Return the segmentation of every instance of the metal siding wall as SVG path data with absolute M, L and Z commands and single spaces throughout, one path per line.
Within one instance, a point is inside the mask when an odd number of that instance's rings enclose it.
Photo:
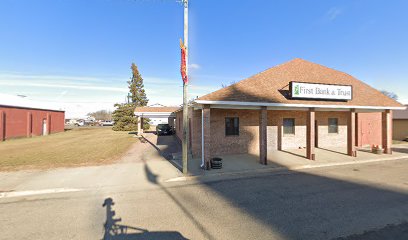
M 42 110 L 27 109 L 17 108 L 12 108 L 0 107 L 0 112 L 2 111 L 5 116 L 3 122 L 4 127 L 2 127 L 0 131 L 5 132 L 5 139 L 15 138 L 22 137 L 26 137 L 28 132 L 28 128 L 29 120 L 28 114 L 31 113 L 31 118 L 32 122 L 31 127 L 31 132 L 33 136 L 38 136 L 42 135 L 42 120 L 47 118 L 47 114 L 53 115 L 52 116 L 51 133 L 64 131 L 64 120 L 65 112 L 58 112 Z

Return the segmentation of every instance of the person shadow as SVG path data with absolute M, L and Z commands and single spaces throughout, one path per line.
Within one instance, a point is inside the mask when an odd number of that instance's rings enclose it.
M 149 231 L 146 229 L 119 224 L 123 220 L 120 218 L 115 218 L 116 212 L 112 209 L 115 204 L 112 198 L 106 198 L 102 206 L 106 208 L 106 221 L 104 225 L 104 233 L 103 240 L 120 240 L 125 239 L 136 240 L 149 239 L 172 240 L 189 240 L 180 233 L 176 231 Z

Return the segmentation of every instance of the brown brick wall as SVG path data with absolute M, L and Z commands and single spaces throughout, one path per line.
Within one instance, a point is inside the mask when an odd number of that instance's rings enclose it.
M 358 146 L 373 145 L 382 145 L 382 130 L 381 132 L 382 124 L 382 116 L 381 112 L 374 112 L 372 113 L 357 113 L 357 123 L 356 127 L 357 135 L 356 141 Z
M 211 109 L 211 153 L 213 156 L 225 154 L 230 154 L 249 153 L 259 155 L 259 114 L 260 110 L 244 110 L 222 109 Z M 295 149 L 301 147 L 306 147 L 306 121 L 307 111 L 300 111 L 268 110 L 267 115 L 268 119 L 267 124 L 267 151 L 277 150 L 280 143 L 283 150 L 288 149 Z M 316 111 L 316 120 L 318 124 L 317 132 L 318 138 L 318 146 L 323 148 L 336 147 L 347 147 L 347 124 L 348 112 L 324 112 Z M 191 141 L 192 152 L 194 157 L 201 157 L 201 110 L 195 110 L 192 112 L 191 131 Z M 225 136 L 225 117 L 239 117 L 240 129 L 240 136 Z M 283 118 L 295 118 L 295 135 L 284 135 L 282 127 Z M 339 129 L 338 133 L 328 133 L 328 117 L 338 118 Z M 381 125 L 381 113 L 370 114 L 364 117 L 371 118 L 375 126 Z M 178 121 L 182 119 L 182 112 L 178 112 L 176 122 L 177 137 L 182 138 L 181 132 L 177 126 Z M 377 139 L 378 135 L 374 134 L 372 138 Z M 381 127 L 376 129 L 381 133 Z M 377 140 L 382 141 L 381 137 Z M 379 115 L 379 121 L 376 120 Z M 278 140 L 281 135 L 281 141 Z
M 316 120 L 318 124 L 317 132 L 318 138 L 318 147 L 324 148 L 327 147 L 347 147 L 347 120 L 349 112 L 316 112 Z M 329 118 L 338 118 L 338 133 L 328 133 L 328 124 Z
M 306 111 L 278 111 L 268 111 L 268 118 L 267 137 L 268 141 L 267 144 L 268 151 L 271 151 L 279 149 L 291 149 L 301 147 L 306 147 Z M 283 134 L 283 125 L 282 127 L 283 118 L 295 118 L 295 134 Z M 281 136 L 281 140 L 279 140 L 279 136 Z
M 201 155 L 202 131 L 201 127 L 202 125 L 202 111 L 201 109 L 199 110 L 194 110 L 193 115 L 193 119 L 191 128 L 192 140 L 191 144 L 193 156 L 196 157 L 200 157 Z
M 211 109 L 211 149 L 213 155 L 232 154 L 237 153 L 248 153 L 259 154 L 259 110 L 241 110 L 219 109 Z M 225 136 L 225 117 L 239 117 L 239 136 Z
M 178 111 L 180 112 L 176 112 L 176 119 L 175 123 L 176 135 L 179 139 L 181 141 L 183 139 L 182 136 L 183 118 L 182 111 Z

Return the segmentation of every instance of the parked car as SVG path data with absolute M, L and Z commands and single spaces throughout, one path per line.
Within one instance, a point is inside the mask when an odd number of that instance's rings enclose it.
M 112 121 L 104 120 L 106 121 L 102 121 L 101 124 L 103 126 L 113 126 L 114 122 Z
M 174 134 L 174 131 L 172 127 L 168 124 L 158 124 L 156 127 L 156 132 L 158 136 L 163 135 L 170 135 Z
M 83 126 L 85 125 L 85 121 L 77 121 L 74 125 L 78 127 Z

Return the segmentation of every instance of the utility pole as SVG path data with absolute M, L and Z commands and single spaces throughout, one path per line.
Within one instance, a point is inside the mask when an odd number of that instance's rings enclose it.
M 188 81 L 183 82 L 183 130 L 182 153 L 182 166 L 183 174 L 187 174 L 188 172 L 188 156 L 189 136 L 189 132 L 188 109 Z M 185 56 L 186 66 L 186 76 L 188 76 L 188 51 L 189 53 L 188 44 L 188 0 L 181 0 L 183 1 L 184 13 L 184 43 L 186 50 Z

